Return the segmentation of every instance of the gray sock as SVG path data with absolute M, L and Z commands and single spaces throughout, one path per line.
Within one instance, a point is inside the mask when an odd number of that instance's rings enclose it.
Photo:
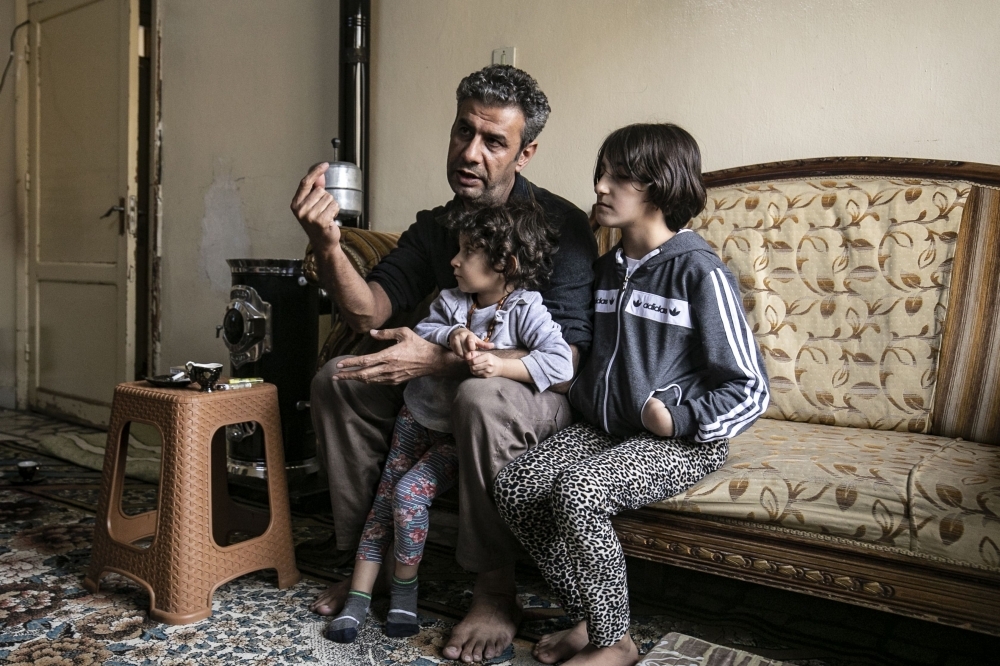
M 419 620 L 417 615 L 418 583 L 416 576 L 409 580 L 401 580 L 394 576 L 390 594 L 390 609 L 387 616 L 386 634 L 391 637 L 402 637 L 411 636 L 419 633 Z
M 340 643 L 351 643 L 355 640 L 365 621 L 371 602 L 370 594 L 355 590 L 350 590 L 343 609 L 340 614 L 330 622 L 325 631 L 325 636 L 332 641 Z

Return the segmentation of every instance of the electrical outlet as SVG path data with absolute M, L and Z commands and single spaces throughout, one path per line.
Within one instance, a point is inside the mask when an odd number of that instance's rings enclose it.
M 492 50 L 492 64 L 499 64 L 515 66 L 516 48 L 512 46 L 508 46 Z

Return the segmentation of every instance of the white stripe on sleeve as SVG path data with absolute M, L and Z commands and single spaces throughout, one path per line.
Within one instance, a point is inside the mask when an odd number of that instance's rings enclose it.
M 744 389 L 746 398 L 712 423 L 700 425 L 696 441 L 708 441 L 731 436 L 740 430 L 742 425 L 760 415 L 765 410 L 769 397 L 765 389 L 765 382 L 759 368 L 752 333 L 737 309 L 741 306 L 733 293 L 732 289 L 721 268 L 717 268 L 710 274 L 723 327 L 735 362 L 746 378 Z

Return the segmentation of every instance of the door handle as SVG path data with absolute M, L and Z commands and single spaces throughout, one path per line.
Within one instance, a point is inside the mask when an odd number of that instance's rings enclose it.
M 117 211 L 119 215 L 119 235 L 125 235 L 125 214 L 126 210 L 124 197 L 120 197 L 119 204 L 109 208 L 99 219 L 103 219 L 107 218 Z

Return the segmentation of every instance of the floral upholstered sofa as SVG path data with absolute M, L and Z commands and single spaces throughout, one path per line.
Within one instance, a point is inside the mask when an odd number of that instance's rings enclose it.
M 727 465 L 680 495 L 615 519 L 621 540 L 630 555 L 951 624 L 1000 635 L 1000 166 L 886 158 L 827 158 L 751 166 L 707 173 L 708 204 L 690 226 L 716 249 L 740 283 L 744 305 L 767 365 L 773 399 L 766 416 L 732 442 Z M 345 229 L 342 244 L 363 274 L 394 245 L 394 235 Z M 370 352 L 371 338 L 355 336 L 336 316 L 320 362 L 337 354 Z M 596 230 L 600 249 L 605 252 L 618 240 L 606 230 Z M 420 315 L 413 313 L 392 323 L 404 324 Z

